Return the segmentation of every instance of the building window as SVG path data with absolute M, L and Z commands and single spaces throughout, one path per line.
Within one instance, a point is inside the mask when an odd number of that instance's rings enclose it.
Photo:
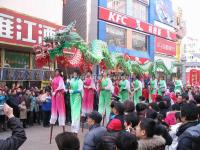
M 132 44 L 134 50 L 143 51 L 147 51 L 147 37 L 149 36 L 140 33 L 134 32 L 133 31 Z
M 128 7 L 126 8 L 131 10 L 128 10 L 129 14 L 128 15 L 132 16 L 134 18 L 144 21 L 148 21 L 148 5 L 145 4 L 137 0 L 132 0 L 132 4 L 131 6 L 133 7 Z
M 123 13 L 125 14 L 126 12 L 126 0 L 107 0 L 107 8 L 114 10 L 118 12 Z
M 5 60 L 4 65 L 5 67 L 20 68 L 29 68 L 30 66 L 30 57 L 29 53 L 18 52 L 10 51 L 6 50 L 5 53 Z
M 109 44 L 107 45 L 121 47 L 125 48 L 126 46 L 126 31 L 125 29 L 110 25 L 107 24 L 106 27 L 106 42 Z

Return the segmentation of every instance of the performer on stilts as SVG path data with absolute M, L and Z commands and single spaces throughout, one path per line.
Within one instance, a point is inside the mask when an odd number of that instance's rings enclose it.
M 81 108 L 82 98 L 83 84 L 82 80 L 78 77 L 79 73 L 79 71 L 77 70 L 75 71 L 74 72 L 73 77 L 70 82 L 70 97 L 71 113 L 71 118 L 72 122 L 71 127 L 71 132 L 72 132 L 77 135 L 79 131 L 80 127 L 80 122 Z
M 92 72 L 90 71 L 88 71 L 86 75 L 86 77 L 84 81 L 84 92 L 82 104 L 82 116 L 86 117 L 87 115 L 88 114 L 93 111 L 94 99 L 94 91 L 96 88 L 95 89 L 95 84 L 92 76 Z
M 175 93 L 179 93 L 182 94 L 183 85 L 182 82 L 178 76 L 175 81 L 175 90 L 174 88 Z
M 150 90 L 149 97 L 149 103 L 156 102 L 157 88 L 158 90 L 157 80 L 153 75 L 152 78 L 150 81 L 150 87 L 149 92 Z
M 119 84 L 120 90 L 119 94 L 120 102 L 122 102 L 122 103 L 127 100 L 129 100 L 130 86 L 130 82 L 126 79 L 126 75 L 123 73 L 121 76 L 121 80 Z
M 136 79 L 134 82 L 134 103 L 136 106 L 138 102 L 139 104 L 139 97 L 142 96 L 142 82 L 140 80 L 140 76 L 138 75 L 137 74 Z
M 112 93 L 114 89 L 113 88 L 112 82 L 110 78 L 108 77 L 106 72 L 104 70 L 103 75 L 100 85 L 100 92 L 99 105 L 98 112 L 102 114 L 102 116 L 106 115 L 106 123 L 110 122 L 109 121 L 110 110 L 111 98 Z
M 65 126 L 65 120 L 66 116 L 65 111 L 65 105 L 64 98 L 65 86 L 64 81 L 61 75 L 61 70 L 57 69 L 56 68 L 55 76 L 52 82 L 52 106 L 51 115 L 50 124 L 55 124 L 55 123 L 57 120 L 58 117 L 58 122 L 60 126 Z
M 66 116 L 65 105 L 64 98 L 65 86 L 64 81 L 61 75 L 61 71 L 60 69 L 56 69 L 55 74 L 55 76 L 52 82 L 52 100 L 51 117 L 50 122 L 51 126 L 50 139 L 50 144 L 51 142 L 53 127 L 53 126 L 56 122 L 58 117 L 58 120 L 59 126 L 63 126 L 63 132 L 65 132 L 65 122 Z
M 167 87 L 166 85 L 166 81 L 164 80 L 164 76 L 162 76 L 159 81 L 158 84 L 158 95 L 162 96 L 162 93 L 166 91 Z

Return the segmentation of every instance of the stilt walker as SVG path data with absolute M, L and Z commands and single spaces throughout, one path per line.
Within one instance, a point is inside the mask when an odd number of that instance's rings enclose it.
M 175 81 L 175 90 L 174 88 L 175 93 L 179 93 L 182 94 L 183 85 L 182 82 L 178 76 L 177 79 Z
M 134 103 L 136 106 L 138 102 L 139 104 L 139 97 L 142 96 L 142 82 L 140 81 L 140 77 L 138 76 L 136 76 L 136 80 L 134 82 Z
M 164 77 L 161 77 L 158 83 L 158 95 L 161 95 L 162 97 L 162 92 L 166 91 L 167 87 L 166 84 L 166 80 L 165 82 Z
M 130 83 L 126 78 L 125 74 L 122 74 L 121 78 L 122 76 L 122 78 L 119 84 L 120 88 L 119 96 L 120 100 L 121 103 L 122 101 L 122 103 L 127 100 L 129 100 L 130 85 Z
M 75 71 L 73 75 L 73 77 L 70 82 L 70 97 L 71 113 L 71 117 L 72 121 L 71 128 L 71 132 L 75 133 L 77 135 L 79 131 L 80 127 L 80 122 L 81 108 L 82 98 L 83 84 L 82 80 L 78 77 L 78 73 L 80 72 L 76 71 Z
M 106 124 L 109 120 L 110 111 L 111 95 L 114 89 L 113 88 L 112 82 L 110 78 L 107 77 L 107 73 L 105 72 L 103 72 L 103 77 L 100 84 L 100 91 L 99 106 L 98 112 L 102 114 L 102 116 L 106 115 Z
M 84 92 L 82 104 L 82 116 L 86 117 L 86 115 L 93 111 L 94 99 L 94 95 L 95 85 L 94 81 L 92 77 L 92 72 L 90 71 L 89 70 L 84 81 Z
M 149 92 L 150 90 L 149 97 L 149 103 L 156 102 L 157 88 L 158 90 L 157 79 L 154 77 L 153 76 L 150 82 L 150 87 Z
M 53 128 L 53 126 L 56 122 L 58 117 L 58 119 L 59 126 L 61 126 L 63 127 L 63 132 L 65 132 L 65 122 L 66 116 L 65 105 L 64 98 L 65 86 L 63 78 L 61 76 L 61 70 L 57 69 L 56 68 L 55 75 L 55 76 L 52 82 L 52 102 L 51 117 L 50 122 L 51 126 L 50 137 L 50 143 L 51 145 L 52 134 Z

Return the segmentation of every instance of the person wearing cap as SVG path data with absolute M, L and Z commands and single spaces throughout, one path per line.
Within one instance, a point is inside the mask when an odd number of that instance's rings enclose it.
M 95 111 L 94 111 L 88 114 L 88 120 L 87 120 L 89 128 L 89 133 L 86 134 L 84 141 L 83 150 L 96 150 L 96 147 L 99 143 L 101 138 L 106 132 L 106 128 L 100 125 L 100 124 L 102 120 L 102 116 L 99 112 Z
M 111 97 L 111 93 L 112 93 L 114 89 L 113 90 L 113 85 L 111 79 L 109 78 L 108 77 L 106 72 L 103 72 L 103 77 L 100 84 L 100 92 L 99 103 L 99 107 L 98 112 L 102 114 L 103 116 L 106 115 L 106 122 L 110 121 L 109 120 L 110 110 Z
M 64 81 L 61 75 L 61 71 L 60 69 L 56 69 L 55 74 L 55 76 L 52 82 L 52 103 L 51 116 L 50 123 L 52 127 L 56 122 L 57 118 L 58 118 L 58 122 L 60 126 L 65 126 L 65 118 L 66 120 L 65 107 L 64 96 L 65 86 Z M 59 119 L 58 116 L 58 114 L 59 115 Z
M 83 81 L 79 78 L 78 74 L 79 76 L 79 71 L 77 70 L 75 70 L 73 74 L 73 78 L 70 81 L 70 91 L 69 89 L 70 97 L 71 114 L 72 123 L 71 126 L 71 131 L 76 134 L 79 132 L 80 126 L 80 121 L 81 109 L 82 97 L 83 85 Z
M 121 102 L 123 102 L 127 100 L 129 100 L 130 85 L 130 83 L 126 78 L 125 74 L 123 73 L 121 77 L 121 80 L 119 84 L 120 88 L 119 97 Z
M 165 82 L 164 77 L 161 77 L 158 83 L 158 95 L 161 95 L 162 97 L 162 93 L 165 92 L 166 88 L 167 90 L 166 81 Z

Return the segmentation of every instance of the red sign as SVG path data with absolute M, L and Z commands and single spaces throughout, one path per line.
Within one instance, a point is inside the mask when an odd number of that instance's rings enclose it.
M 176 56 L 176 43 L 162 38 L 156 37 L 155 44 L 155 51 L 158 53 L 166 54 L 167 55 Z
M 0 8 L 0 43 L 4 43 L 8 44 L 17 45 L 27 46 L 31 47 L 36 44 L 39 44 L 43 42 L 44 37 L 54 35 L 57 28 L 62 27 L 44 20 L 38 19 L 33 17 L 18 13 L 14 11 L 4 8 Z
M 125 15 L 108 9 L 107 8 L 99 7 L 99 19 L 107 21 L 120 25 L 134 29 L 151 34 L 165 38 L 171 40 L 176 40 L 176 34 L 168 30 L 164 29 L 161 28 L 147 23 L 136 19 Z

